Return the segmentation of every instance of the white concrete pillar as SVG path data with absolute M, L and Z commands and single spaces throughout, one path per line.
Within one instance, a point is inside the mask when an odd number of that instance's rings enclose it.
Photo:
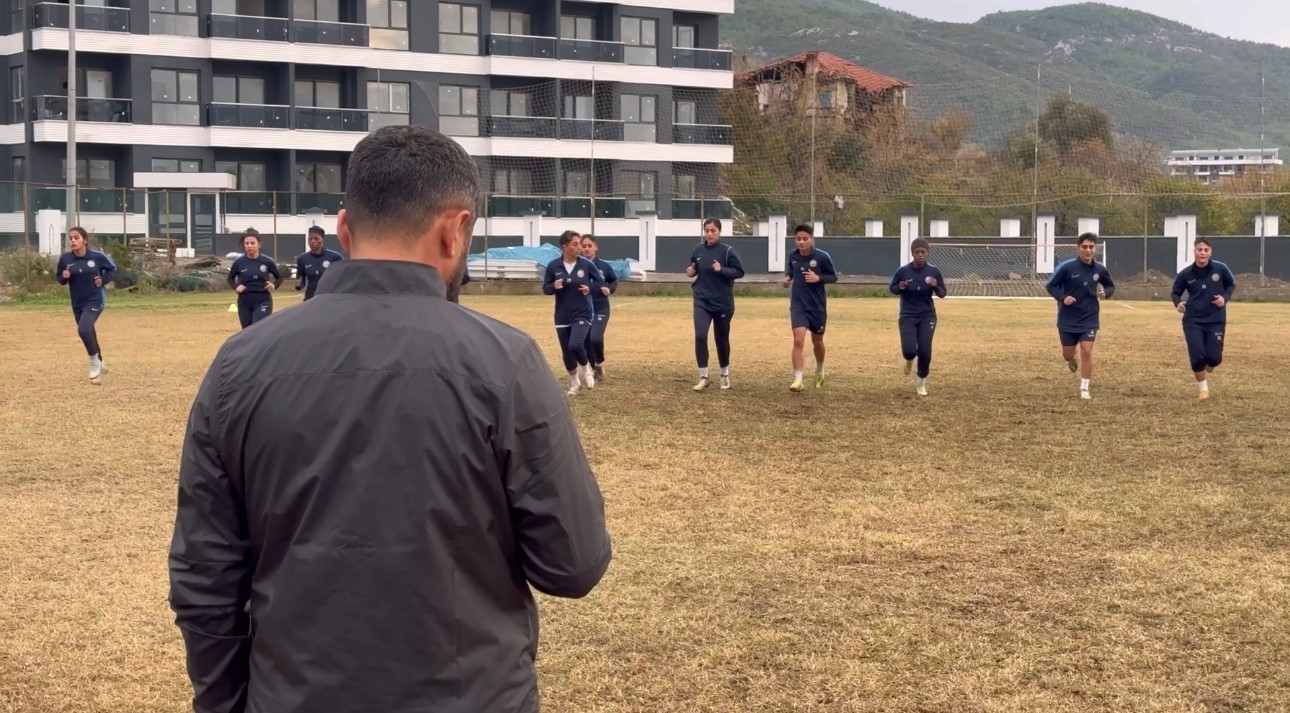
M 639 233 L 638 260 L 644 270 L 649 271 L 656 271 L 656 246 L 659 221 L 656 213 L 650 212 L 642 212 L 637 214 L 639 219 Z
M 1056 216 L 1051 214 L 1039 214 L 1036 219 L 1035 233 L 1036 247 L 1036 274 L 1050 274 L 1055 270 Z
M 901 231 L 900 254 L 898 258 L 898 267 L 909 261 L 910 257 L 911 244 L 914 239 L 918 237 L 920 216 L 916 214 L 907 214 L 901 216 Z
M 1178 270 L 1182 269 L 1193 261 L 1194 253 L 1194 245 L 1196 237 L 1197 217 L 1193 215 L 1178 215 L 1176 219 L 1176 223 L 1178 247 Z
M 44 209 L 36 211 L 36 228 L 38 235 L 38 250 L 41 255 L 50 256 L 59 256 L 64 252 L 63 248 L 64 218 L 63 212 L 55 209 Z
M 1082 235 L 1086 233 L 1090 233 L 1100 236 L 1100 218 L 1096 217 L 1080 217 L 1077 221 L 1077 235 Z
M 950 236 L 950 228 L 948 219 L 932 219 L 929 224 L 929 237 L 938 238 L 946 238 Z
M 767 240 L 768 244 L 768 268 L 771 273 L 783 272 L 786 267 L 786 238 L 788 234 L 788 216 L 784 214 L 771 214 L 768 218 Z
M 1254 221 L 1255 229 L 1254 233 L 1255 237 L 1275 237 L 1279 236 L 1279 214 L 1271 213 L 1264 215 L 1256 215 Z
M 814 221 L 812 225 L 814 230 L 813 237 L 818 238 L 824 237 L 824 229 L 825 227 L 823 221 Z
M 1005 218 L 1000 220 L 1000 237 L 1009 238 L 1014 238 L 1021 237 L 1022 220 L 1018 218 Z
M 865 237 L 883 237 L 884 225 L 882 219 L 866 219 L 864 222 Z

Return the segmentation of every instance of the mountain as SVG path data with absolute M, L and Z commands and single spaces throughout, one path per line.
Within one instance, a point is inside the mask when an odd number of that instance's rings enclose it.
M 1060 6 L 1043 10 L 994 13 L 970 24 L 932 21 L 857 0 L 738 0 L 735 14 L 723 23 L 723 41 L 746 67 L 815 47 L 914 84 L 909 105 L 930 118 L 961 108 L 973 115 L 973 139 L 988 146 L 999 146 L 1007 135 L 1033 119 L 1041 94 L 1064 93 L 1105 110 L 1121 135 L 1151 140 L 1164 149 L 1277 146 L 1290 148 L 1290 49 L 1225 38 L 1156 16 L 1097 3 Z

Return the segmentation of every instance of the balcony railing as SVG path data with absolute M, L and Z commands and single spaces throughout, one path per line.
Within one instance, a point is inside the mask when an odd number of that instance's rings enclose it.
M 679 68 L 730 71 L 732 52 L 728 50 L 704 49 L 700 48 L 678 48 L 673 48 L 673 66 Z
M 78 190 L 78 199 L 79 211 L 85 213 L 141 213 L 143 207 L 142 192 L 128 189 L 80 186 Z M 31 210 L 44 210 L 49 209 L 65 211 L 67 190 L 63 187 L 39 186 L 30 191 Z
M 290 129 L 290 107 L 282 105 L 267 105 L 224 103 L 208 103 L 207 108 L 207 121 L 209 126 Z
M 296 107 L 295 112 L 295 128 L 302 130 L 339 131 L 350 131 L 367 132 L 369 128 L 369 111 L 362 109 L 334 108 L 318 107 Z
M 77 5 L 77 30 L 84 30 L 112 32 L 130 32 L 130 9 L 126 8 Z M 54 28 L 67 28 L 69 24 L 68 4 L 64 3 L 45 2 L 31 5 L 31 29 Z
M 290 22 L 287 18 L 215 14 L 209 14 L 208 19 L 208 35 L 214 38 L 278 41 L 288 41 L 290 37 Z
M 730 219 L 732 214 L 732 203 L 726 199 L 674 198 L 672 201 L 672 218 L 677 219 L 704 219 L 709 218 Z
M 299 214 L 306 214 L 312 212 L 321 211 L 326 214 L 337 214 L 344 206 L 344 194 L 332 193 L 297 193 L 297 204 L 296 209 Z
M 132 123 L 132 101 L 128 99 L 111 99 L 78 97 L 76 103 L 76 121 L 115 123 Z M 33 120 L 38 121 L 48 120 L 65 122 L 68 118 L 68 97 L 43 95 L 33 97 Z
M 222 194 L 223 210 L 225 214 L 271 215 L 274 211 L 274 194 L 270 192 L 227 192 Z M 291 208 L 289 203 L 290 195 L 284 193 L 277 196 L 277 206 L 279 212 L 290 212 Z
M 488 36 L 488 55 L 548 59 L 556 59 L 558 50 L 557 38 L 549 37 L 500 34 L 494 34 Z
M 679 124 L 673 124 L 673 143 L 680 144 L 725 145 L 732 145 L 732 134 L 731 127 L 727 125 L 689 124 Z
M 622 63 L 624 59 L 624 53 L 625 43 L 617 42 L 571 39 L 559 39 L 560 59 L 602 62 Z
M 294 20 L 294 38 L 295 42 L 328 45 L 353 46 L 361 46 L 365 47 L 369 45 L 369 26 L 362 24 L 305 20 Z
M 522 217 L 528 214 L 539 213 L 549 217 L 557 217 L 555 211 L 556 198 L 551 196 L 527 196 L 489 195 L 487 207 L 489 217 Z
M 539 117 L 505 116 L 495 115 L 487 118 L 487 135 L 493 137 L 536 138 L 555 139 L 558 134 L 558 119 L 554 117 Z
M 569 140 L 624 141 L 624 122 L 617 120 L 561 119 L 559 123 L 559 138 Z
M 626 199 L 621 197 L 598 197 L 594 199 L 595 209 L 596 218 L 626 218 Z M 561 217 L 572 218 L 591 218 L 593 200 L 589 197 L 570 197 L 561 199 Z

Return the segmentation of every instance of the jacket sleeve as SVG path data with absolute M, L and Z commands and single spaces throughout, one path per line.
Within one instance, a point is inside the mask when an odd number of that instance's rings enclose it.
M 1230 301 L 1236 287 L 1236 282 L 1233 274 L 1230 269 L 1224 263 L 1221 275 L 1223 291 L 1224 302 Z
M 1113 297 L 1116 287 L 1116 286 L 1109 270 L 1104 266 L 1099 266 L 1099 270 L 1102 276 L 1101 281 L 1105 294 L 1105 298 L 1109 299 Z
M 304 263 L 304 255 L 303 254 L 297 257 L 296 264 L 297 278 L 298 282 L 295 288 L 298 291 L 304 288 L 308 280 Z
M 66 255 L 60 256 L 60 257 L 56 267 L 55 276 L 56 280 L 60 285 L 64 285 L 68 283 L 70 279 L 64 278 L 62 274 L 64 270 L 69 269 L 66 260 Z
M 99 256 L 101 259 L 101 267 L 99 271 L 99 275 L 103 283 L 106 284 L 113 281 L 118 268 L 107 254 L 100 252 Z
M 1189 268 L 1185 268 L 1179 272 L 1175 280 L 1171 293 L 1171 300 L 1175 308 L 1182 300 L 1183 295 L 1186 290 L 1187 279 L 1190 272 Z
M 547 265 L 544 275 L 542 289 L 544 294 L 549 295 L 554 295 L 556 291 L 554 285 L 556 271 L 553 263 Z
M 509 403 L 505 405 L 499 431 L 503 443 L 500 454 L 504 462 L 505 484 L 524 575 L 537 590 L 552 596 L 574 598 L 585 596 L 599 583 L 611 560 L 611 539 L 606 529 L 603 498 L 583 450 L 568 403 L 535 342 L 530 341 L 519 358 Z
M 1047 292 L 1056 300 L 1061 304 L 1065 297 L 1063 285 L 1063 281 L 1065 276 L 1064 272 L 1065 268 L 1064 263 L 1056 268 L 1050 278 L 1046 286 Z
M 618 285 L 618 278 L 615 271 L 612 266 L 607 263 L 605 265 L 605 273 L 606 283 L 610 290 L 611 295 L 615 293 Z
M 899 283 L 902 279 L 902 274 L 904 270 L 903 266 L 895 271 L 889 283 L 889 291 L 893 294 L 899 295 L 901 291 L 899 288 Z
M 830 255 L 829 257 L 826 253 L 824 259 L 820 261 L 819 267 L 820 269 L 819 274 L 821 283 L 826 284 L 838 283 L 838 275 Z
M 283 278 L 275 261 L 268 259 L 268 273 L 273 276 L 274 280 L 273 283 L 275 290 L 280 287 L 283 281 Z
M 937 283 L 933 290 L 934 294 L 938 297 L 943 298 L 947 297 L 947 289 L 944 277 L 941 271 L 937 268 L 934 275 Z
M 230 267 L 230 269 L 227 278 L 227 282 L 230 288 L 231 289 L 235 289 L 237 284 L 237 270 L 239 262 L 241 258 L 237 258 Z
M 745 272 L 738 254 L 732 247 L 727 251 L 725 263 L 720 272 L 726 279 L 731 281 L 745 277 Z
M 219 357 L 206 375 L 190 412 L 179 471 L 177 512 L 169 558 L 170 602 L 186 648 L 188 674 L 194 691 L 193 708 L 198 713 L 240 713 L 245 710 L 251 640 L 249 616 L 245 613 L 253 567 L 243 506 L 222 461 L 216 445 L 220 430 L 218 410 Z

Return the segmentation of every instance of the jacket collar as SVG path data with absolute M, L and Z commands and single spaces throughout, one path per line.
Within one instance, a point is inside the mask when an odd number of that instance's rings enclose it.
M 446 287 L 441 276 L 435 268 L 421 263 L 387 260 L 348 259 L 337 262 L 330 267 L 318 288 L 318 294 L 332 293 L 365 294 L 369 295 L 416 294 L 446 299 Z

